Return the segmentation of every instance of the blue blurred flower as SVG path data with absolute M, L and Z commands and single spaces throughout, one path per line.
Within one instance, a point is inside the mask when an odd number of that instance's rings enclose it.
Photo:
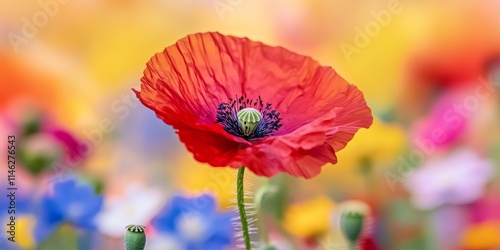
M 140 104 L 139 106 L 134 108 L 134 112 L 130 112 L 129 116 L 125 117 L 119 128 L 119 132 L 121 136 L 117 139 L 118 143 L 123 143 L 124 145 L 128 145 L 132 144 L 137 146 L 133 149 L 141 155 L 157 158 L 159 157 L 164 158 L 166 153 L 170 153 L 166 156 L 173 156 L 182 148 L 182 144 L 178 140 L 173 128 L 167 126 L 160 120 L 156 117 L 155 113 Z
M 215 198 L 210 195 L 202 195 L 197 197 L 188 198 L 177 196 L 172 199 L 152 221 L 152 225 L 158 233 L 164 236 L 163 239 L 169 239 L 169 246 L 176 246 L 175 249 L 184 250 L 219 250 L 224 249 L 231 245 L 233 237 L 233 227 L 230 219 L 235 215 L 230 212 L 218 212 Z
M 80 229 L 95 229 L 94 219 L 101 208 L 103 204 L 103 197 L 99 195 L 95 194 L 93 186 L 86 184 L 78 183 L 77 179 L 69 179 L 54 183 L 53 192 L 47 194 L 42 197 L 40 215 L 40 223 L 37 223 L 36 234 L 36 239 L 42 239 L 48 236 L 63 223 L 66 222 Z

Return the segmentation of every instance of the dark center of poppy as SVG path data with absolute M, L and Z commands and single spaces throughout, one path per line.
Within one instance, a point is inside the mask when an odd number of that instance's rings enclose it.
M 256 99 L 249 99 L 245 97 L 241 97 L 234 99 L 230 98 L 228 102 L 223 102 L 218 106 L 216 123 L 220 123 L 223 127 L 225 131 L 231 134 L 245 139 L 251 141 L 263 138 L 267 136 L 273 135 L 273 132 L 278 130 L 282 125 L 279 117 L 280 113 L 272 109 L 271 104 L 267 103 L 264 105 L 260 96 Z

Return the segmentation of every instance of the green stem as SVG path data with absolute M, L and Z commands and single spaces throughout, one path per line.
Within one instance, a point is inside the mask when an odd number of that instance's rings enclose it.
M 360 249 L 359 247 L 359 243 L 357 242 L 350 242 L 349 245 L 349 249 L 352 250 L 356 250 Z
M 247 216 L 245 211 L 244 196 L 244 188 L 243 184 L 244 180 L 244 175 L 245 167 L 241 167 L 238 169 L 237 182 L 237 202 L 241 221 L 241 225 L 244 239 L 245 243 L 246 250 L 250 250 L 251 249 L 250 238 L 248 227 Z
M 425 234 L 425 241 L 424 241 L 426 249 L 434 249 L 438 247 L 435 242 L 436 242 L 436 231 L 433 225 L 434 224 L 433 220 L 434 218 L 432 217 L 436 216 L 436 211 L 428 211 L 424 212 L 424 228 L 427 229 L 423 232 L 427 232 Z

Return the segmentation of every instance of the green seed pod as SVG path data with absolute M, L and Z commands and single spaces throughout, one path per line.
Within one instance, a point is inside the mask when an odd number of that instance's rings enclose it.
M 39 133 L 24 137 L 23 140 L 19 143 L 18 152 L 19 161 L 20 161 L 23 167 L 33 174 L 36 175 L 40 174 L 49 168 L 54 165 L 55 162 L 59 160 L 62 155 L 63 149 L 57 141 L 50 136 L 43 134 Z
M 125 242 L 126 250 L 144 250 L 144 249 L 146 242 L 145 227 L 140 225 L 128 225 L 126 228 L 127 230 L 124 241 Z
M 261 113 L 257 110 L 253 108 L 244 108 L 237 113 L 237 116 L 244 134 L 245 135 L 249 135 L 254 131 L 262 117 Z
M 268 245 L 264 247 L 263 250 L 279 250 L 277 248 L 271 245 Z
M 42 119 L 40 114 L 34 111 L 28 111 L 28 113 L 25 118 L 22 122 L 21 131 L 23 136 L 26 136 L 38 133 L 41 129 Z
M 362 234 L 364 222 L 364 216 L 365 215 L 354 212 L 347 212 L 343 214 L 342 213 L 340 220 L 340 228 L 343 235 L 351 242 L 357 242 Z
M 496 61 L 498 62 L 492 64 L 490 68 L 490 75 L 493 85 L 498 87 L 499 85 L 500 87 L 500 62 Z
M 341 203 L 338 208 L 339 212 L 339 224 L 340 230 L 346 239 L 353 244 L 355 244 L 360 240 L 361 236 L 367 234 L 369 230 L 371 222 L 370 219 L 370 208 L 366 203 L 359 201 L 354 200 Z

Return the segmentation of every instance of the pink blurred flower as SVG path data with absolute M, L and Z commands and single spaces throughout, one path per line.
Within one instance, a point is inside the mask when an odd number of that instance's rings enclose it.
M 80 165 L 85 158 L 85 154 L 81 150 L 81 143 L 72 133 L 51 119 L 48 114 L 33 107 L 22 104 L 14 104 L 1 115 L 5 121 L 5 125 L 11 132 L 15 136 L 19 155 L 19 163 L 29 171 L 34 174 L 38 174 L 50 167 L 54 167 L 54 171 L 68 171 Z
M 424 118 L 414 124 L 412 133 L 413 141 L 415 145 L 428 156 L 432 155 L 436 150 L 449 148 L 460 143 L 465 143 L 468 145 L 477 145 L 473 148 L 483 148 L 487 143 L 489 135 L 482 135 L 482 131 L 490 130 L 489 127 L 492 122 L 490 117 L 494 116 L 495 109 L 491 107 L 493 106 L 496 99 L 494 89 L 489 86 L 489 82 L 484 79 L 478 80 L 478 84 L 472 88 L 465 88 L 462 90 L 455 90 L 451 92 L 447 92 L 440 96 L 433 104 L 432 108 Z
M 462 110 L 459 105 L 461 104 L 462 100 L 461 95 L 452 94 L 448 94 L 441 97 L 435 104 L 427 117 L 423 118 L 420 122 L 416 123 L 414 130 L 413 140 L 417 147 L 429 154 L 435 149 L 445 147 L 455 143 L 463 136 L 467 128 L 469 117 L 462 114 Z
M 491 220 L 500 221 L 500 194 L 499 190 L 495 190 L 489 194 L 477 201 L 472 204 L 470 209 L 470 213 L 471 223 L 480 223 Z
M 493 175 L 493 163 L 489 160 L 480 158 L 476 153 L 466 149 L 458 149 L 445 158 L 437 159 L 430 161 L 425 165 L 415 171 L 406 181 L 406 185 L 413 197 L 413 202 L 416 207 L 420 209 L 432 209 L 447 204 L 457 205 L 470 203 L 481 197 L 485 185 Z

